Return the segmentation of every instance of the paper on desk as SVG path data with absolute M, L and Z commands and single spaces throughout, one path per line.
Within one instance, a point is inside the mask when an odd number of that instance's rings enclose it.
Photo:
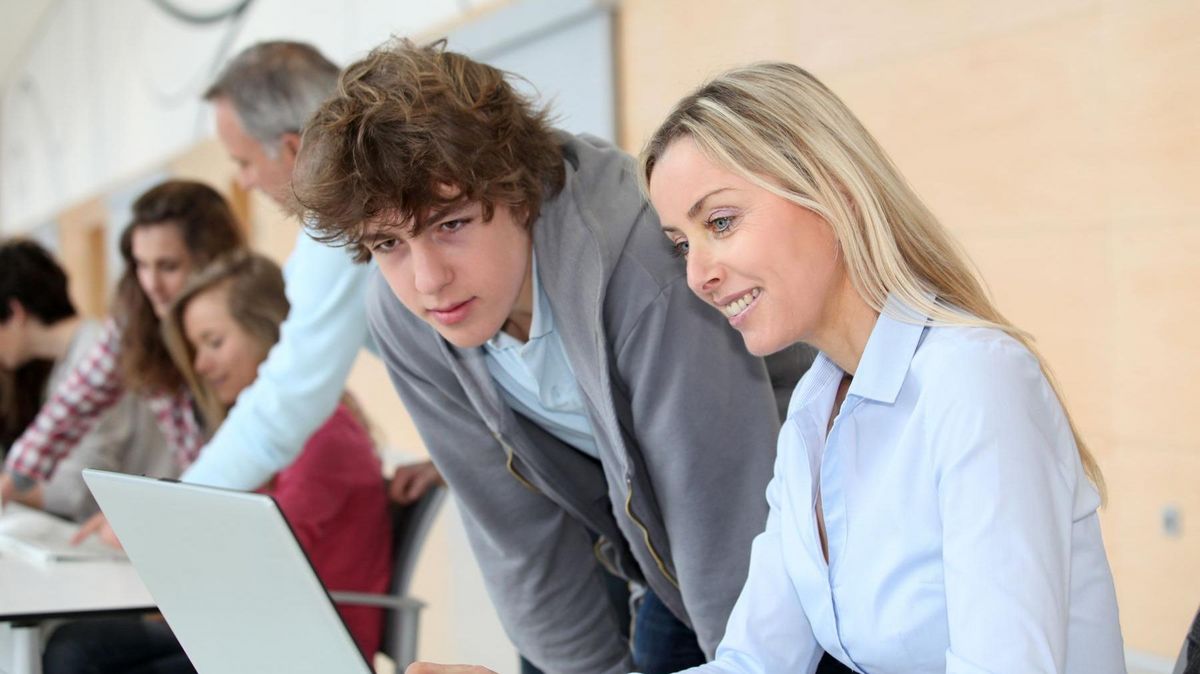
M 8 503 L 0 517 L 0 549 L 22 557 L 36 563 L 46 563 L 93 560 L 127 560 L 124 552 L 110 547 L 95 538 L 88 539 L 77 546 L 69 543 L 78 529 L 77 525 L 45 512 L 15 503 Z

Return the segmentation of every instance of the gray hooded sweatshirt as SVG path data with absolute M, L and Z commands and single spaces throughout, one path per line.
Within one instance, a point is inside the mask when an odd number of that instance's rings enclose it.
M 600 457 L 598 461 L 565 444 L 509 407 L 487 371 L 483 350 L 454 348 L 423 320 L 407 311 L 377 274 L 368 295 L 369 324 L 395 386 L 458 504 L 473 550 L 505 629 L 522 654 L 548 673 L 630 672 L 632 662 L 605 594 L 600 564 L 628 580 L 649 586 L 672 612 L 696 631 L 701 646 L 711 658 L 746 577 L 752 539 L 766 524 L 765 488 L 772 475 L 780 408 L 771 384 L 785 398 L 811 361 L 811 351 L 794 348 L 773 358 L 771 377 L 762 359 L 752 357 L 722 315 L 695 297 L 686 284 L 684 265 L 672 256 L 655 214 L 639 193 L 632 158 L 601 140 L 562 134 L 566 187 L 545 201 L 532 232 L 540 282 L 550 304 L 569 364 L 577 378 Z

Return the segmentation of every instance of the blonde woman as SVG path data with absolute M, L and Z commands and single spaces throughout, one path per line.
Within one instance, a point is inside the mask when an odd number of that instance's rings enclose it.
M 835 95 L 804 70 L 784 63 L 766 63 L 729 71 L 681 101 L 652 138 L 641 157 L 641 176 L 671 244 L 686 258 L 690 288 L 726 316 L 753 354 L 767 354 L 801 340 L 821 353 L 795 391 L 780 439 L 767 528 L 754 542 L 750 573 L 714 662 L 703 668 L 713 672 L 811 672 L 822 647 L 856 672 L 1054 672 L 1102 674 L 1125 672 L 1115 595 L 1097 518 L 1103 486 L 1099 469 L 1071 421 L 1052 378 L 1027 334 L 1012 325 L 992 305 L 966 258 L 861 124 Z
M 1030 339 L 995 310 L 963 254 L 902 178 L 882 150 L 840 100 L 808 73 L 790 64 L 766 63 L 729 71 L 682 100 L 650 140 L 641 157 L 641 177 L 672 246 L 686 261 L 689 287 L 740 332 L 749 351 L 761 356 L 802 341 L 821 353 L 795 390 L 780 437 L 765 530 L 753 542 L 749 575 L 712 662 L 690 671 L 716 674 L 814 672 L 822 648 L 854 671 L 872 674 L 1114 674 L 1125 671 L 1113 583 L 1099 531 L 1102 478 Z M 413 674 L 444 669 L 422 665 Z
M 356 405 L 347 397 L 309 439 L 294 463 L 274 476 L 261 490 L 274 496 L 323 583 L 330 590 L 386 593 L 392 570 L 390 517 L 381 465 Z M 169 351 L 192 392 L 210 433 L 218 428 L 242 391 L 254 382 L 259 367 L 276 341 L 289 308 L 281 269 L 265 257 L 242 251 L 221 259 L 194 277 L 177 297 L 164 321 L 164 337 Z M 47 646 L 43 670 L 48 674 L 73 672 L 192 671 L 165 623 L 133 619 L 78 622 L 59 629 Z M 338 610 L 365 657 L 371 659 L 380 646 L 383 625 L 381 610 L 368 607 L 343 607 Z

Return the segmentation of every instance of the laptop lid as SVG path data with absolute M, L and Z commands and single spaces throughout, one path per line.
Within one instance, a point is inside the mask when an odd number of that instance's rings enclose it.
M 276 503 L 269 496 L 87 469 L 84 478 L 154 600 L 199 674 L 260 674 L 273 671 L 301 674 L 371 674 L 368 666 Z

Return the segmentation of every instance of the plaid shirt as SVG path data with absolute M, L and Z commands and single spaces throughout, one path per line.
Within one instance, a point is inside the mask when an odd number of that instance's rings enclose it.
M 91 430 L 101 415 L 120 400 L 125 392 L 117 366 L 121 333 L 115 322 L 109 318 L 95 345 L 45 402 L 36 418 L 10 448 L 6 461 L 7 471 L 38 480 L 46 480 L 51 477 L 58 462 L 69 454 L 82 436 Z M 202 434 L 193 412 L 191 395 L 182 388 L 172 393 L 157 393 L 144 396 L 145 401 L 181 467 L 185 468 L 195 461 L 202 444 Z

